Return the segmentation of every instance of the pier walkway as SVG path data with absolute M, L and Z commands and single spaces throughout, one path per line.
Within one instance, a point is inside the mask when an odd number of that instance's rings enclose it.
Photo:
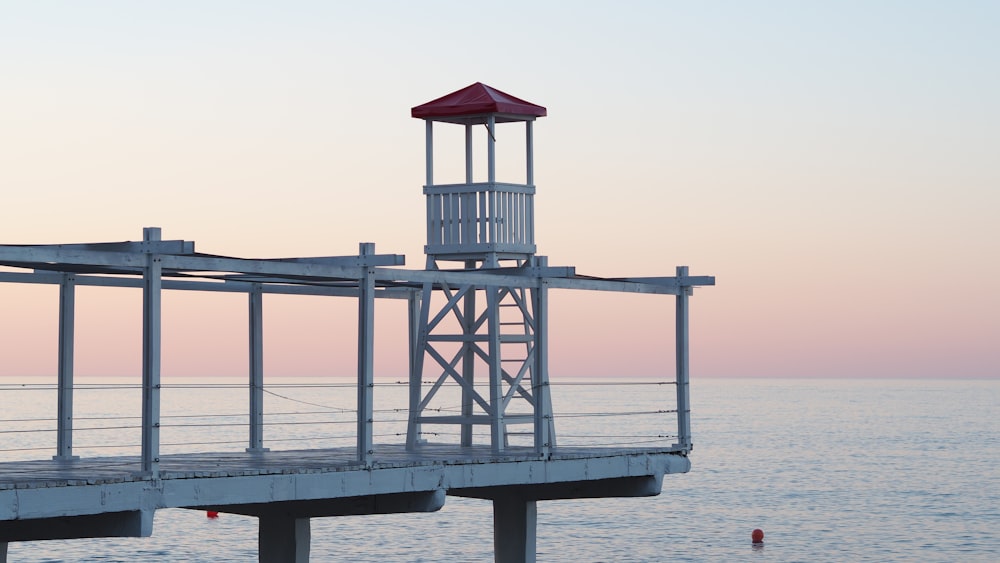
M 549 499 L 657 495 L 664 475 L 688 471 L 691 446 L 688 395 L 688 300 L 694 286 L 714 284 L 713 278 L 689 276 L 683 267 L 672 277 L 608 279 L 578 276 L 572 267 L 549 267 L 542 258 L 511 268 L 463 270 L 405 270 L 402 255 L 375 255 L 374 245 L 363 243 L 357 256 L 268 260 L 233 258 L 196 253 L 193 242 L 160 240 L 159 229 L 149 228 L 138 242 L 25 246 L 0 244 L 0 282 L 58 285 L 59 289 L 58 374 L 52 415 L 55 439 L 41 459 L 0 460 L 0 561 L 5 560 L 7 542 L 93 537 L 149 536 L 156 509 L 178 507 L 244 514 L 260 518 L 260 561 L 308 561 L 310 517 L 433 511 L 442 507 L 448 494 L 493 500 L 496 561 L 534 561 L 535 502 Z M 653 410 L 677 431 L 661 434 L 657 444 L 606 446 L 557 444 L 547 364 L 547 291 L 560 289 L 629 292 L 676 299 L 674 400 Z M 247 296 L 249 352 L 244 446 L 238 451 L 161 453 L 160 434 L 170 426 L 161 416 L 161 341 L 161 294 L 167 291 L 239 292 Z M 271 451 L 265 437 L 262 306 L 266 294 L 316 295 L 357 300 L 358 352 L 355 408 L 314 424 L 352 428 L 349 446 Z M 75 288 L 82 286 L 138 288 L 143 292 L 142 333 L 143 360 L 140 405 L 133 406 L 142 442 L 136 453 L 120 456 L 81 456 L 75 448 L 74 407 L 83 388 L 74 379 Z M 374 311 L 376 299 L 407 299 L 411 369 L 402 429 L 395 433 L 403 443 L 379 443 L 373 430 L 379 418 L 373 397 Z M 487 297 L 465 308 L 464 327 L 442 336 L 432 330 L 476 294 Z M 447 394 L 462 407 L 445 416 L 432 403 Z M 515 367 L 507 368 L 500 349 L 513 343 L 521 351 Z M 505 301 L 521 315 L 515 324 L 499 319 Z M 16 436 L 22 427 L 10 421 L 0 424 L 3 436 Z M 456 443 L 440 440 L 449 433 L 429 430 L 449 426 L 458 430 Z M 472 379 L 474 362 L 487 365 L 488 378 Z M 511 324 L 519 325 L 515 335 L 504 331 Z

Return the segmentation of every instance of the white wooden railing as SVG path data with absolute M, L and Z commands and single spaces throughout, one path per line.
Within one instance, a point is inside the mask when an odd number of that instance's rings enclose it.
M 427 198 L 427 254 L 463 254 L 473 252 L 506 252 L 531 254 L 535 252 L 534 229 L 534 186 L 517 184 L 495 183 L 464 184 L 425 186 L 424 191 Z

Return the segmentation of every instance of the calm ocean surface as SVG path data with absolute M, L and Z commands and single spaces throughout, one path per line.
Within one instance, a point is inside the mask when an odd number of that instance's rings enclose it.
M 692 390 L 694 449 L 690 474 L 666 476 L 660 497 L 541 502 L 538 506 L 538 557 L 540 561 L 602 562 L 701 561 L 1000 561 L 1000 381 L 695 379 Z M 492 515 L 490 503 L 450 497 L 440 513 L 312 519 L 312 561 L 492 561 Z M 256 561 L 256 519 L 224 514 L 212 521 L 199 511 L 158 510 L 152 538 L 11 543 L 8 556 L 12 562 L 95 561 Z M 595 419 L 568 417 L 559 421 L 559 413 L 587 411 L 595 405 L 606 411 L 630 412 L 672 407 L 673 386 L 615 386 L 564 385 L 552 390 L 561 444 L 628 442 L 676 429 L 668 415 Z M 245 390 L 235 385 L 207 390 L 182 384 L 164 390 L 164 415 L 199 412 L 234 415 L 230 418 L 186 418 L 162 435 L 163 444 L 201 441 L 200 450 L 242 449 L 246 431 L 238 416 L 246 410 Z M 307 387 L 277 387 L 266 398 L 266 407 L 289 424 L 266 429 L 266 437 L 287 440 L 274 449 L 297 449 L 338 439 L 349 445 L 352 425 L 319 436 L 308 422 L 335 409 L 351 407 L 351 388 L 321 389 Z M 11 381 L 0 381 L 0 418 L 5 429 L 38 427 L 39 423 L 10 421 L 54 416 L 54 390 L 18 387 Z M 138 389 L 97 387 L 76 391 L 78 418 L 137 415 Z M 136 442 L 123 422 L 118 429 L 82 431 L 75 440 L 82 456 L 132 454 L 127 448 L 108 448 L 106 444 Z M 0 434 L 0 460 L 46 458 L 53 452 L 20 449 L 54 444 L 52 432 Z M 387 441 L 398 441 L 401 414 L 386 410 L 376 431 Z M 756 527 L 766 531 L 764 548 L 752 548 L 749 533 Z M 406 394 L 400 387 L 377 388 L 376 410 L 385 396 Z

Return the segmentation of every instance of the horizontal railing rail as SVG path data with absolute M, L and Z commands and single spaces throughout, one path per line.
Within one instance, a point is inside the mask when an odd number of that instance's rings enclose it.
M 668 448 L 678 436 L 666 430 L 678 427 L 674 381 L 573 381 L 551 383 L 559 448 Z M 356 410 L 352 391 L 357 383 L 323 383 L 281 382 L 263 386 L 268 405 L 264 412 L 264 444 L 271 450 L 350 448 L 356 443 Z M 161 453 L 172 454 L 243 451 L 247 447 L 248 416 L 244 393 L 246 383 L 168 383 L 162 385 Z M 139 456 L 142 418 L 139 413 L 141 386 L 133 384 L 79 383 L 74 385 L 78 405 L 73 427 L 76 453 L 84 464 L 109 457 Z M 56 451 L 56 419 L 53 415 L 57 389 L 55 384 L 0 384 L 4 403 L 21 405 L 0 415 L 0 477 L 9 465 L 2 462 L 50 459 Z M 378 445 L 405 444 L 409 411 L 407 405 L 407 381 L 383 382 L 376 383 L 374 417 L 375 461 L 378 462 Z M 459 435 L 456 428 L 427 424 L 420 436 L 432 443 Z M 448 383 L 441 392 L 455 394 L 455 403 L 428 410 L 440 415 L 461 414 L 460 385 Z M 511 431 L 511 445 L 530 446 L 531 438 Z M 489 427 L 475 429 L 487 443 Z

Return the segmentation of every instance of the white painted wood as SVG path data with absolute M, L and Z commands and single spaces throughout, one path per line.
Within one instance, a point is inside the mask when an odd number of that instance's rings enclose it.
M 162 263 L 161 254 L 146 254 L 146 265 L 143 275 L 143 336 L 142 355 L 143 359 L 142 374 L 142 420 L 141 443 L 142 472 L 154 479 L 158 478 L 160 421 L 161 313 L 161 283 Z M 161 229 L 154 227 L 144 229 L 144 241 L 158 241 L 161 237 Z
M 407 303 L 408 349 L 408 368 L 409 412 L 413 413 L 420 401 L 421 381 L 418 366 L 422 366 L 422 358 L 417 358 L 418 353 L 422 354 L 419 335 L 421 316 L 421 293 L 411 289 Z M 408 447 L 411 443 L 410 430 L 412 423 L 408 423 L 407 441 Z M 414 428 L 414 444 L 419 428 Z M 417 377 L 414 386 L 414 377 L 415 373 Z
M 359 298 L 358 343 L 358 378 L 357 387 L 358 391 L 357 414 L 358 419 L 357 434 L 357 453 L 359 462 L 370 465 L 374 455 L 373 434 L 374 412 L 373 402 L 374 382 L 373 376 L 374 350 L 374 268 L 368 268 L 359 282 L 360 293 Z M 359 255 L 374 255 L 374 243 L 360 243 Z
M 534 165 L 533 154 L 534 150 L 533 135 L 533 120 L 525 120 L 526 140 L 525 146 L 526 148 L 526 185 L 530 186 L 534 186 Z
M 456 415 L 429 415 L 418 417 L 421 422 L 436 424 L 461 425 L 493 425 L 493 417 L 489 414 L 475 414 L 470 416 Z M 510 414 L 504 416 L 504 425 L 519 424 L 528 425 L 533 424 L 533 416 L 521 414 Z
M 74 459 L 73 450 L 73 412 L 75 317 L 75 298 L 76 276 L 67 272 L 60 275 L 59 307 L 57 377 L 57 442 L 55 459 L 64 460 Z
M 418 406 L 417 413 L 421 412 L 426 408 L 443 381 L 449 376 L 456 382 L 460 384 L 465 392 L 477 403 L 483 411 L 491 415 L 495 412 L 494 406 L 495 402 L 484 399 L 478 392 L 462 375 L 456 368 L 462 354 L 456 354 L 452 360 L 446 360 L 433 346 L 425 346 L 425 352 L 444 370 L 431 389 Z
M 180 290 L 210 292 L 241 293 L 248 293 L 253 283 L 262 283 L 262 293 L 328 296 L 358 297 L 357 287 L 335 286 L 324 286 L 320 280 L 313 281 L 308 285 L 290 285 L 283 280 L 262 276 L 250 276 L 242 277 L 238 274 L 232 274 L 224 281 L 184 281 L 173 279 L 163 279 L 160 286 L 165 290 Z M 123 287 L 142 288 L 143 282 L 141 278 L 85 275 L 75 274 L 75 286 Z M 0 282 L 35 284 L 60 284 L 62 274 L 50 272 L 0 272 Z M 407 288 L 376 288 L 376 298 L 407 299 L 409 292 Z
M 404 262 L 395 255 L 374 255 L 374 248 L 355 257 L 334 257 L 249 260 L 203 255 L 156 255 L 136 253 L 148 259 L 151 255 L 160 258 L 160 289 L 252 292 L 255 287 L 262 293 L 295 293 L 359 297 L 359 315 L 364 291 L 375 297 L 413 298 L 417 283 L 425 289 L 428 304 L 434 292 L 443 291 L 447 304 L 437 311 L 423 308 L 415 312 L 411 377 L 411 418 L 406 443 L 413 448 L 420 442 L 420 425 L 430 422 L 462 425 L 465 444 L 471 445 L 470 427 L 478 420 L 504 420 L 491 428 L 491 442 L 505 447 L 506 425 L 514 422 L 506 408 L 516 398 L 525 398 L 532 407 L 536 445 L 553 444 L 555 433 L 550 404 L 546 404 L 546 386 L 540 395 L 536 388 L 548 375 L 538 363 L 545 352 L 532 312 L 541 313 L 534 290 L 531 311 L 524 302 L 524 289 L 557 288 L 673 294 L 702 283 L 714 284 L 714 277 L 681 275 L 670 277 L 604 279 L 577 277 L 573 268 L 548 266 L 543 256 L 534 261 L 519 259 L 517 268 L 500 268 L 496 258 L 509 259 L 513 256 L 491 251 L 485 244 L 482 255 L 465 257 L 465 271 L 437 271 L 434 256 L 428 256 L 428 270 L 414 271 L 373 266 L 377 264 Z M 452 192 L 448 196 L 471 204 L 460 203 L 457 217 L 466 218 L 474 214 L 475 206 L 488 204 L 487 194 L 499 205 L 495 218 L 516 221 L 531 200 L 529 192 Z M 57 270 L 64 265 L 35 262 L 41 257 L 67 257 L 83 269 L 107 263 L 136 264 L 134 257 L 71 246 L 31 247 L 31 264 Z M 463 388 L 462 415 L 450 419 L 429 417 L 422 414 L 444 381 L 458 381 Z M 144 277 L 75 274 L 77 285 L 146 286 L 153 278 L 150 267 L 126 269 Z M 500 326 L 499 311 L 505 296 L 519 313 L 525 333 L 515 334 L 487 326 L 494 322 Z M 59 283 L 64 275 L 57 272 L 0 272 L 0 282 Z M 500 366 L 489 386 L 492 397 L 484 397 L 475 390 L 473 370 L 477 359 L 489 366 Z M 477 314 L 474 294 L 483 287 L 495 289 L 496 313 L 491 320 L 487 311 Z M 189 274 L 204 271 L 227 282 L 162 279 L 163 275 L 173 275 L 174 268 L 164 269 L 164 261 Z M 429 392 L 424 394 L 420 383 L 426 356 L 440 369 Z M 463 328 L 456 335 L 435 329 L 446 316 L 455 316 Z M 24 259 L 23 247 L 0 246 L 0 264 L 7 258 Z M 433 345 L 445 342 L 460 342 L 462 351 L 443 357 Z M 401 283 L 411 286 L 379 289 L 375 283 Z M 520 343 L 523 353 L 513 354 L 504 348 Z M 372 423 L 371 418 L 359 418 L 359 429 Z M 523 222 L 510 238 L 522 237 Z M 363 342 L 359 340 L 359 357 L 364 358 Z M 541 424 L 536 418 L 548 416 L 548 424 Z M 257 407 L 251 406 L 250 417 L 256 418 Z M 250 443 L 262 443 L 262 435 L 253 438 Z M 359 391 L 359 401 L 364 401 L 364 385 Z M 371 445 L 361 430 L 359 440 Z M 159 394 L 154 385 L 146 395 Z M 359 369 L 359 381 L 365 380 L 364 371 Z M 157 427 L 148 424 L 150 437 Z M 295 280 L 310 284 L 297 286 Z M 371 285 L 362 280 L 370 276 Z M 491 344 L 499 353 L 490 352 Z
M 488 242 L 497 242 L 500 230 L 498 224 L 498 215 L 500 211 L 498 203 L 498 193 L 494 190 L 488 191 L 488 215 L 487 220 L 489 224 L 489 237 Z
M 462 240 L 462 244 L 474 244 L 479 241 L 476 238 L 476 193 L 462 194 L 463 231 Z
M 39 247 L 23 246 L 1 246 L 0 251 L 0 262 L 7 263 L 16 262 L 39 263 L 57 263 L 69 265 L 88 265 L 120 268 L 139 273 L 146 265 L 145 254 L 133 252 L 94 251 L 50 246 Z
M 529 194 L 535 194 L 536 190 L 534 186 L 502 182 L 478 182 L 467 184 L 442 184 L 423 188 L 423 194 L 473 193 L 493 191 Z
M 426 120 L 425 125 L 426 176 L 425 181 L 426 186 L 434 186 L 433 161 L 434 161 L 433 124 L 433 120 Z
M 504 414 L 501 402 L 504 395 L 503 388 L 499 315 L 500 288 L 488 285 L 485 289 L 487 305 L 487 316 L 488 332 L 490 336 L 487 361 L 489 372 L 489 403 L 492 407 L 491 420 L 491 447 L 495 453 L 503 452 L 505 444 L 505 433 Z
M 249 292 L 249 343 L 248 347 L 249 353 L 249 443 L 247 451 L 268 451 L 264 447 L 264 396 L 263 349 L 263 300 L 262 283 L 253 283 Z
M 532 377 L 532 394 L 535 400 L 534 415 L 534 425 L 535 451 L 540 455 L 547 457 L 555 443 L 554 414 L 552 408 L 548 369 L 549 348 L 548 341 L 548 285 L 544 280 L 540 287 L 532 290 L 534 321 L 534 363 Z M 543 268 L 547 266 L 547 257 L 536 256 L 537 267 Z
M 442 243 L 443 239 L 443 208 L 444 204 L 442 195 L 435 194 L 435 195 L 428 196 L 430 220 L 430 234 L 428 238 L 428 244 L 433 245 Z
M 265 262 L 299 263 L 318 264 L 325 264 L 343 266 L 356 266 L 360 267 L 371 266 L 398 266 L 405 265 L 405 256 L 393 254 L 378 255 L 359 256 L 335 256 L 292 258 L 264 259 Z
M 489 224 L 489 215 L 487 214 L 488 198 L 487 192 L 481 191 L 477 191 L 478 207 L 478 217 L 477 221 L 479 233 L 477 243 L 487 243 L 489 240 L 489 232 L 488 228 Z
M 284 282 L 282 276 L 327 278 L 358 279 L 362 276 L 362 268 L 321 264 L 299 264 L 217 257 L 159 255 L 163 268 L 188 272 L 234 272 L 246 275 L 245 281 L 272 281 L 264 289 L 264 293 L 276 293 L 357 296 L 357 289 L 278 285 L 272 282 Z M 492 284 L 516 287 L 539 287 L 539 278 L 506 274 L 483 273 L 474 271 L 448 272 L 437 270 L 411 270 L 376 267 L 375 278 L 378 282 L 477 284 Z M 674 278 L 623 278 L 611 279 L 545 276 L 550 288 L 677 295 L 677 282 L 667 283 Z M 133 256 L 121 253 L 77 252 L 68 254 L 64 251 L 47 249 L 32 258 L 70 265 L 102 266 L 137 263 L 142 255 Z M 163 287 L 173 289 L 247 292 L 246 284 L 232 285 L 214 282 L 195 282 L 164 280 Z M 0 272 L 0 280 L 22 283 L 58 283 L 59 276 L 42 272 L 28 274 L 12 272 Z M 128 279 L 77 275 L 77 285 L 136 287 L 138 282 Z M 0 263 L 22 262 L 24 254 L 20 247 L 0 246 Z M 690 286 L 715 285 L 713 276 L 689 276 Z M 388 290 L 380 290 L 387 297 L 406 298 L 405 291 L 394 293 Z
M 476 319 L 477 315 L 476 300 L 476 290 L 465 292 L 463 303 L 463 321 L 462 326 L 463 336 L 474 337 L 476 332 Z M 465 341 L 462 347 L 462 375 L 471 388 L 475 386 L 475 369 L 476 357 L 475 350 L 470 341 Z M 463 417 L 468 418 L 472 416 L 474 411 L 474 400 L 467 388 L 463 387 L 461 411 Z M 460 436 L 460 443 L 464 446 L 471 446 L 473 442 L 473 425 L 465 423 L 461 425 Z M 475 269 L 475 261 L 466 261 L 466 269 Z
M 428 245 L 440 244 L 435 235 L 435 229 L 436 223 L 434 213 L 434 208 L 437 202 L 438 197 L 433 195 L 425 195 L 426 205 L 426 240 Z
M 505 213 L 506 233 L 507 237 L 505 242 L 512 243 L 516 243 L 515 235 L 516 221 L 516 215 L 514 197 L 516 195 L 511 192 L 504 192 L 505 202 Z
M 498 456 L 487 445 L 466 447 L 429 443 L 416 452 L 407 451 L 401 444 L 379 446 L 379 457 L 370 469 L 357 462 L 354 447 L 257 453 L 231 452 L 163 455 L 160 481 L 154 482 L 134 478 L 141 464 L 138 457 L 101 458 L 68 463 L 51 460 L 0 463 L 0 521 L 43 518 L 140 510 L 333 498 L 414 491 L 428 491 L 581 482 L 636 476 L 657 476 L 690 471 L 690 460 L 668 448 L 556 448 L 549 459 L 540 459 L 531 447 L 511 447 Z
M 488 134 L 487 139 L 488 176 L 488 183 L 493 184 L 496 182 L 496 177 L 495 130 L 496 120 L 494 114 L 489 114 L 486 125 Z
M 194 254 L 194 242 L 181 240 L 156 240 L 150 241 L 144 240 L 140 241 L 106 242 L 100 243 L 80 243 L 45 245 L 38 245 L 37 248 L 57 248 L 67 250 L 101 251 L 112 252 L 141 253 L 170 254 Z
M 689 383 L 690 374 L 689 318 L 689 299 L 690 287 L 682 286 L 676 298 L 675 329 L 676 351 L 676 382 L 678 425 L 678 445 L 686 452 L 692 448 L 690 421 L 690 406 Z M 677 266 L 676 272 L 678 280 L 688 277 L 688 266 Z
M 527 241 L 532 244 L 535 244 L 535 227 L 534 201 L 534 197 L 528 197 L 526 203 L 526 208 L 525 212 L 526 218 L 526 225 Z
M 465 184 L 434 185 L 433 120 L 426 120 L 426 168 L 427 270 L 400 270 L 402 255 L 375 255 L 373 243 L 361 243 L 358 256 L 248 260 L 194 253 L 194 242 L 161 240 L 159 228 L 145 229 L 143 242 L 0 247 L 0 263 L 37 272 L 0 272 L 0 282 L 63 283 L 62 295 L 72 288 L 65 270 L 75 271 L 72 284 L 143 288 L 143 354 L 142 449 L 139 458 L 123 458 L 119 467 L 103 461 L 84 467 L 71 454 L 72 399 L 63 393 L 72 387 L 72 335 L 60 330 L 59 455 L 40 473 L 8 479 L 12 465 L 0 463 L 0 531 L 4 520 L 72 516 L 87 513 L 136 511 L 151 527 L 153 509 L 170 506 L 231 506 L 411 492 L 441 496 L 447 490 L 459 495 L 498 500 L 497 560 L 533 561 L 535 499 L 657 493 L 665 472 L 687 471 L 690 436 L 688 300 L 694 286 L 715 284 L 712 276 L 693 277 L 681 266 L 675 277 L 606 279 L 578 277 L 573 268 L 554 268 L 535 255 L 533 120 L 501 115 L 499 121 L 525 121 L 526 142 L 525 184 L 496 182 L 496 117 L 491 114 L 460 122 L 465 124 Z M 574 289 L 676 295 L 678 444 L 642 451 L 617 448 L 557 448 L 548 374 L 548 289 Z M 160 296 L 164 289 L 246 292 L 250 302 L 250 437 L 244 454 L 186 454 L 162 459 L 159 453 L 160 349 Z M 346 296 L 358 298 L 358 359 L 356 443 L 352 449 L 269 452 L 263 446 L 262 294 L 268 293 Z M 409 420 L 405 445 L 374 446 L 374 302 L 379 297 L 408 299 Z M 262 553 L 274 546 L 302 545 L 298 518 L 288 517 L 260 533 L 279 538 L 262 542 Z M 472 123 L 485 123 L 487 132 L 487 182 L 473 183 Z M 458 445 L 428 444 L 423 438 L 422 425 L 457 424 L 461 429 Z M 454 380 L 461 388 L 461 414 L 430 408 L 439 390 Z M 534 439 L 531 447 L 507 444 L 507 424 L 528 426 Z M 490 445 L 474 444 L 473 425 L 489 425 Z M 475 387 L 478 362 L 488 367 L 487 393 Z M 439 271 L 438 260 L 463 261 L 464 271 Z M 65 295 L 60 302 L 61 327 L 73 325 Z M 282 550 L 275 560 L 304 560 L 296 547 Z M 515 401 L 526 400 L 531 412 L 506 410 Z M 636 478 L 616 488 L 598 480 Z M 424 375 L 432 382 L 425 393 Z M 516 261 L 517 268 L 499 267 Z
M 465 124 L 465 180 L 466 184 L 471 184 L 474 182 L 473 167 L 473 128 L 472 124 Z
M 412 365 L 409 377 L 409 408 L 406 446 L 408 451 L 414 451 L 421 439 L 421 431 L 422 427 L 418 419 L 421 411 L 422 393 L 422 379 L 426 354 L 430 305 L 434 285 L 426 282 L 423 287 L 420 301 L 417 305 L 419 309 L 416 330 L 416 342 L 412 357 Z M 436 264 L 431 256 L 428 256 L 428 269 L 436 268 Z

